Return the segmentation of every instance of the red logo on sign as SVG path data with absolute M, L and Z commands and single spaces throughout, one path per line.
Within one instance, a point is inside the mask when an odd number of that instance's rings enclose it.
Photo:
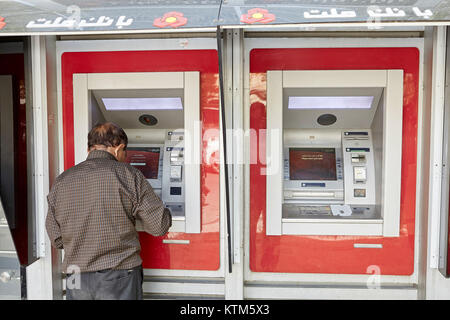
M 0 17 L 0 30 L 7 24 L 4 22 L 5 18 L 4 17 Z
M 169 12 L 163 15 L 163 17 L 157 18 L 154 20 L 153 25 L 160 28 L 169 27 L 176 28 L 182 26 L 186 24 L 188 20 L 187 18 L 183 16 L 183 13 L 177 12 Z
M 255 8 L 248 10 L 247 14 L 245 14 L 241 15 L 241 17 L 240 21 L 244 23 L 250 24 L 257 23 L 269 23 L 274 21 L 275 19 L 275 15 L 270 13 L 269 12 L 268 10 L 259 8 Z

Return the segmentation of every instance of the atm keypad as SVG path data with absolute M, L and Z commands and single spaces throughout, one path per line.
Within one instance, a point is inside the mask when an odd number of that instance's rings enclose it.
M 181 195 L 182 193 L 182 188 L 180 187 L 170 187 L 170 195 Z

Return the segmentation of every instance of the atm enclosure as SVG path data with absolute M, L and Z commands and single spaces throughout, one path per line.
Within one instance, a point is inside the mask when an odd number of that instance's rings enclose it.
M 146 73 L 136 73 L 74 74 L 74 102 L 81 114 L 76 117 L 75 134 L 76 164 L 86 158 L 87 133 L 98 122 L 111 121 L 122 127 L 127 134 L 129 141 L 127 148 L 127 162 L 142 172 L 156 193 L 170 210 L 173 220 L 170 232 L 200 233 L 200 171 L 199 72 L 150 72 Z M 137 226 L 138 230 L 143 231 L 139 220 Z M 190 188 L 184 189 L 188 184 Z M 184 174 L 189 170 L 189 175 Z
M 267 185 L 273 195 L 267 198 L 267 235 L 356 235 L 397 237 L 399 233 L 400 205 L 402 122 L 403 70 L 340 70 L 320 71 L 267 71 L 267 164 L 266 173 Z

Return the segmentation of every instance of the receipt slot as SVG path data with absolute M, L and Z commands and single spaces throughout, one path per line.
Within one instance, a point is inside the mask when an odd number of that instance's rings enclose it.
M 400 211 L 403 88 L 403 70 L 343 70 L 321 71 L 267 71 L 267 96 L 266 179 L 268 191 L 271 195 L 267 197 L 267 235 L 357 235 L 399 237 Z
M 87 133 L 98 122 L 111 121 L 122 127 L 127 134 L 129 141 L 127 152 L 127 162 L 142 172 L 150 184 L 172 214 L 172 226 L 169 232 L 200 233 L 201 229 L 200 208 L 200 147 L 201 143 L 199 72 L 149 72 L 145 73 L 103 73 L 73 74 L 74 92 L 74 103 L 77 107 L 77 115 L 74 119 L 75 151 L 75 164 L 86 159 Z M 137 221 L 137 230 L 144 231 L 139 221 Z

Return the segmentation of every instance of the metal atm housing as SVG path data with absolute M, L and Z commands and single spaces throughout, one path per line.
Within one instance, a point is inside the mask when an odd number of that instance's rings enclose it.
M 394 237 L 399 236 L 400 202 L 400 183 L 402 128 L 403 70 L 327 70 L 321 71 L 267 71 L 267 100 L 266 173 L 267 185 L 273 195 L 267 198 L 267 235 L 293 234 L 302 235 L 371 235 Z
M 87 133 L 98 122 L 111 121 L 122 127 L 128 135 L 127 162 L 142 172 L 156 193 L 171 211 L 173 223 L 170 232 L 200 233 L 200 143 L 199 72 L 150 72 L 146 73 L 134 73 L 74 74 L 74 105 L 78 113 L 74 120 L 76 164 L 86 158 Z M 137 230 L 142 230 L 141 223 L 137 221 Z M 191 188 L 184 188 L 187 184 Z
M 141 131 L 141 132 L 132 129 L 128 129 L 127 136 L 131 137 L 132 142 L 127 149 L 127 162 L 131 165 L 142 171 L 144 175 L 156 193 L 170 210 L 175 224 L 185 219 L 185 181 L 184 158 L 184 130 L 180 129 L 172 130 L 166 130 L 161 133 Z M 150 135 L 164 136 L 164 138 L 160 137 L 163 143 L 155 144 L 150 142 L 156 139 Z M 184 114 L 180 113 L 179 117 L 182 118 Z

